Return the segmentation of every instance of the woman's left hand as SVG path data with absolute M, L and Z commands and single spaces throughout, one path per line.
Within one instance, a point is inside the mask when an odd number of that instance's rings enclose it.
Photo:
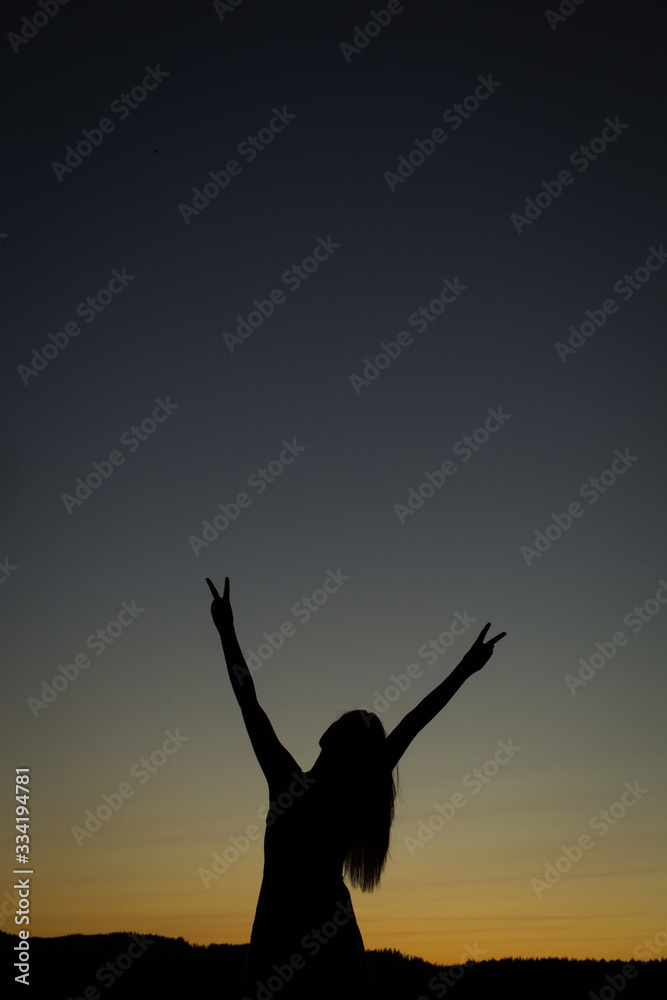
M 227 630 L 233 626 L 233 613 L 231 607 L 229 594 L 230 590 L 229 578 L 226 576 L 224 590 L 221 598 L 215 586 L 209 578 L 205 578 L 214 600 L 211 605 L 211 613 L 214 623 L 219 631 Z

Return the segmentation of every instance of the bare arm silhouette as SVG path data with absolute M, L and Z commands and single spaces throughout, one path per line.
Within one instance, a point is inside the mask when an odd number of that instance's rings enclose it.
M 205 578 L 213 597 L 211 608 L 212 617 L 220 636 L 231 683 L 243 716 L 247 731 L 257 758 L 270 786 L 300 770 L 298 765 L 292 756 L 280 742 L 266 713 L 259 705 L 252 676 L 240 648 L 235 631 L 229 593 L 229 578 L 225 578 L 225 585 L 222 598 L 210 579 Z
M 398 763 L 406 749 L 415 737 L 442 709 L 470 676 L 481 669 L 489 660 L 493 652 L 494 644 L 508 633 L 503 632 L 485 642 L 484 638 L 490 626 L 489 622 L 482 630 L 474 644 L 458 665 L 446 679 L 420 702 L 412 711 L 408 713 L 386 739 L 385 762 L 392 770 Z

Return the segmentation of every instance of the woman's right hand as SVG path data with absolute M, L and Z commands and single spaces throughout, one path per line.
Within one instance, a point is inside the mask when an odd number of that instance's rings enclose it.
M 482 669 L 491 657 L 493 653 L 495 643 L 507 635 L 505 631 L 486 641 L 485 637 L 490 627 L 490 623 L 487 623 L 480 633 L 470 649 L 464 656 L 460 664 L 462 670 L 469 675 Z

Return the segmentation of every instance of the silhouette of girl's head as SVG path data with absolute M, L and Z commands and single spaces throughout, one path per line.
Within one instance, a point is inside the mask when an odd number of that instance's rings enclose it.
M 386 738 L 386 734 L 381 721 L 377 715 L 361 710 L 354 710 L 345 713 L 334 722 L 325 732 L 320 739 L 319 744 L 323 751 L 334 751 L 337 755 L 350 756 L 362 756 L 372 752 L 380 747 Z

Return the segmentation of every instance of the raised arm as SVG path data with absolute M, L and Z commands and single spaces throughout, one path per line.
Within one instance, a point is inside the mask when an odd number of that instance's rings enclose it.
M 508 633 L 503 632 L 484 643 L 484 638 L 490 626 L 489 622 L 482 630 L 476 641 L 458 665 L 446 679 L 420 702 L 413 710 L 408 713 L 387 738 L 385 750 L 385 762 L 392 770 L 398 763 L 406 749 L 415 737 L 444 707 L 467 679 L 485 665 L 492 655 L 494 644 Z
M 231 683 L 243 716 L 247 731 L 259 763 L 271 788 L 301 770 L 293 757 L 280 742 L 266 713 L 259 705 L 252 676 L 240 648 L 235 631 L 229 593 L 229 578 L 225 579 L 224 593 L 221 598 L 211 580 L 206 578 L 213 597 L 211 608 L 212 617 L 220 636 Z

